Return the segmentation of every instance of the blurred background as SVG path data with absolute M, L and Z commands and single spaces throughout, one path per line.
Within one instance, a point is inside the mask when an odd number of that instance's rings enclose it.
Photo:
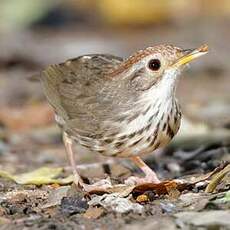
M 230 53 L 230 1 L 226 0 L 111 0 L 38 0 L 34 1 L 24 0 L 1 0 L 0 5 L 0 158 L 1 168 L 9 171 L 22 170 L 47 164 L 58 165 L 67 165 L 60 133 L 54 122 L 52 109 L 48 106 L 43 94 L 39 83 L 29 81 L 27 77 L 51 64 L 61 62 L 69 58 L 91 53 L 109 53 L 123 57 L 127 57 L 136 50 L 162 43 L 173 44 L 183 48 L 192 48 L 197 47 L 205 43 L 209 45 L 210 50 L 209 54 L 193 63 L 181 79 L 178 89 L 178 95 L 185 117 L 180 134 L 175 140 L 174 144 L 180 148 L 184 146 L 191 148 L 198 148 L 201 144 L 213 142 L 229 143 L 230 115 L 230 67 L 229 63 Z M 80 162 L 93 162 L 96 156 L 80 154 L 77 157 Z

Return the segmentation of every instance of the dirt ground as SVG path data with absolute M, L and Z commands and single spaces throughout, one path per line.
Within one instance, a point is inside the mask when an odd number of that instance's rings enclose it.
M 15 33 L 2 37 L 0 43 L 0 166 L 1 173 L 0 184 L 0 229 L 67 229 L 171 229 L 230 229 L 230 195 L 229 191 L 230 181 L 229 165 L 230 157 L 230 93 L 229 40 L 230 36 L 229 25 L 225 20 L 197 23 L 196 27 L 182 24 L 175 27 L 166 26 L 136 31 L 131 30 L 127 31 L 103 31 L 96 32 L 91 30 L 75 32 L 70 28 L 55 31 L 43 30 L 35 30 Z M 61 179 L 71 175 L 61 138 L 61 133 L 54 123 L 52 109 L 48 106 L 43 94 L 39 83 L 29 81 L 28 77 L 48 64 L 59 62 L 72 57 L 87 53 L 111 53 L 122 56 L 127 56 L 137 49 L 150 45 L 167 42 L 188 48 L 207 43 L 210 48 L 210 53 L 201 60 L 191 64 L 191 68 L 183 74 L 178 89 L 178 96 L 185 119 L 182 124 L 181 132 L 168 147 L 145 157 L 146 163 L 156 170 L 162 180 L 180 179 L 174 184 L 170 183 L 154 189 L 150 186 L 141 189 L 129 188 L 118 191 L 119 195 L 109 194 L 98 194 L 85 195 L 69 182 L 64 183 Z M 96 179 L 110 177 L 114 184 L 122 183 L 131 174 L 142 174 L 127 160 L 106 158 L 81 150 L 76 156 L 80 171 L 85 180 L 91 182 Z M 62 168 L 51 181 L 37 185 L 32 182 L 25 185 L 14 182 L 21 179 L 21 173 L 33 171 L 42 167 L 48 167 L 48 170 Z M 180 183 L 184 184 L 182 189 L 178 187 Z M 6 174 L 19 176 L 13 178 Z M 58 184 L 57 177 L 62 182 Z M 44 176 L 50 177 L 49 173 Z

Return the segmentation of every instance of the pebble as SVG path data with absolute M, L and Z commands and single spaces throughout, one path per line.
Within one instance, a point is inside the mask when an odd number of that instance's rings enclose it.
M 99 205 L 103 207 L 108 210 L 111 210 L 117 213 L 127 213 L 132 212 L 140 214 L 144 212 L 144 207 L 141 205 L 140 204 L 131 202 L 128 198 L 120 197 L 119 198 L 119 194 L 113 193 L 111 194 L 105 194 L 102 196 L 96 196 L 92 198 L 93 199 L 88 202 L 89 205 L 95 206 Z
M 188 211 L 182 212 L 175 214 L 176 219 L 177 217 L 177 222 L 180 223 L 187 224 L 191 225 L 195 227 L 204 227 L 210 229 L 219 229 L 223 227 L 229 227 L 230 225 L 230 211 L 228 210 L 214 210 L 212 211 L 206 211 L 198 212 Z
M 80 196 L 77 195 L 73 197 L 66 197 L 62 198 L 61 203 L 61 212 L 66 215 L 71 215 L 81 213 L 83 213 L 88 209 L 89 205 L 88 205 L 86 200 Z

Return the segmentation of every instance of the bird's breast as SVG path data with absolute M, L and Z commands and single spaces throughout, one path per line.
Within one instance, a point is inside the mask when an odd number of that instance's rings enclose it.
M 162 147 L 169 143 L 169 142 L 174 136 L 177 132 L 179 128 L 180 124 L 181 114 L 178 106 L 175 99 L 165 104 L 160 101 L 155 101 L 155 103 L 145 104 L 136 107 L 134 106 L 132 110 L 126 112 L 125 116 L 118 116 L 117 119 L 110 123 L 116 124 L 119 131 L 115 133 L 110 134 L 106 133 L 103 135 L 103 139 L 97 147 L 99 152 L 104 155 L 111 156 L 125 157 L 129 157 L 142 154 L 151 152 L 160 147 Z
M 107 128 L 102 134 L 100 138 L 84 137 L 79 136 L 77 140 L 79 144 L 84 146 L 93 151 L 95 151 L 106 156 L 125 157 L 130 157 L 152 152 L 157 148 L 166 146 L 177 132 L 180 125 L 181 114 L 176 100 L 173 100 L 166 103 L 159 101 L 155 101 L 155 103 L 145 103 L 143 105 L 134 106 L 132 110 L 128 111 L 121 116 L 117 116 L 115 120 L 107 122 Z M 116 128 L 116 132 L 109 132 L 110 130 L 114 130 L 114 125 Z
M 151 152 L 160 147 L 163 147 L 168 144 L 178 131 L 180 126 L 181 114 L 179 107 L 176 100 L 172 100 L 167 104 L 157 103 L 151 106 L 146 106 L 142 113 L 136 116 L 131 122 L 127 122 L 124 128 L 123 132 L 126 133 L 129 137 L 127 140 L 126 147 L 127 147 L 125 151 L 121 151 L 118 155 L 122 156 L 133 155 L 139 155 L 143 153 Z

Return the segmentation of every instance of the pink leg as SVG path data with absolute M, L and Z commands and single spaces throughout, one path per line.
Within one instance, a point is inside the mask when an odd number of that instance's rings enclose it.
M 160 181 L 157 176 L 155 172 L 147 165 L 145 163 L 140 157 L 132 157 L 131 159 L 136 165 L 137 166 L 144 172 L 145 176 L 144 178 L 140 178 L 136 177 L 133 176 L 128 178 L 125 182 L 127 184 L 140 184 L 149 183 L 153 183 L 157 184 L 161 182 Z
M 82 180 L 78 172 L 77 171 L 73 152 L 72 147 L 73 142 L 72 141 L 64 131 L 63 136 L 63 140 L 65 145 L 68 158 L 70 162 L 71 167 L 73 172 L 73 182 L 78 186 L 82 188 L 83 188 L 84 191 L 89 192 L 93 190 L 102 190 L 112 186 L 111 185 L 108 180 L 102 180 L 92 185 L 85 184 Z
M 74 157 L 74 154 L 72 150 L 72 141 L 64 131 L 63 135 L 63 139 L 65 146 L 67 154 L 67 156 L 69 160 L 72 170 L 73 174 L 73 179 L 74 183 L 78 186 L 83 184 L 83 182 L 80 176 L 77 171 Z

